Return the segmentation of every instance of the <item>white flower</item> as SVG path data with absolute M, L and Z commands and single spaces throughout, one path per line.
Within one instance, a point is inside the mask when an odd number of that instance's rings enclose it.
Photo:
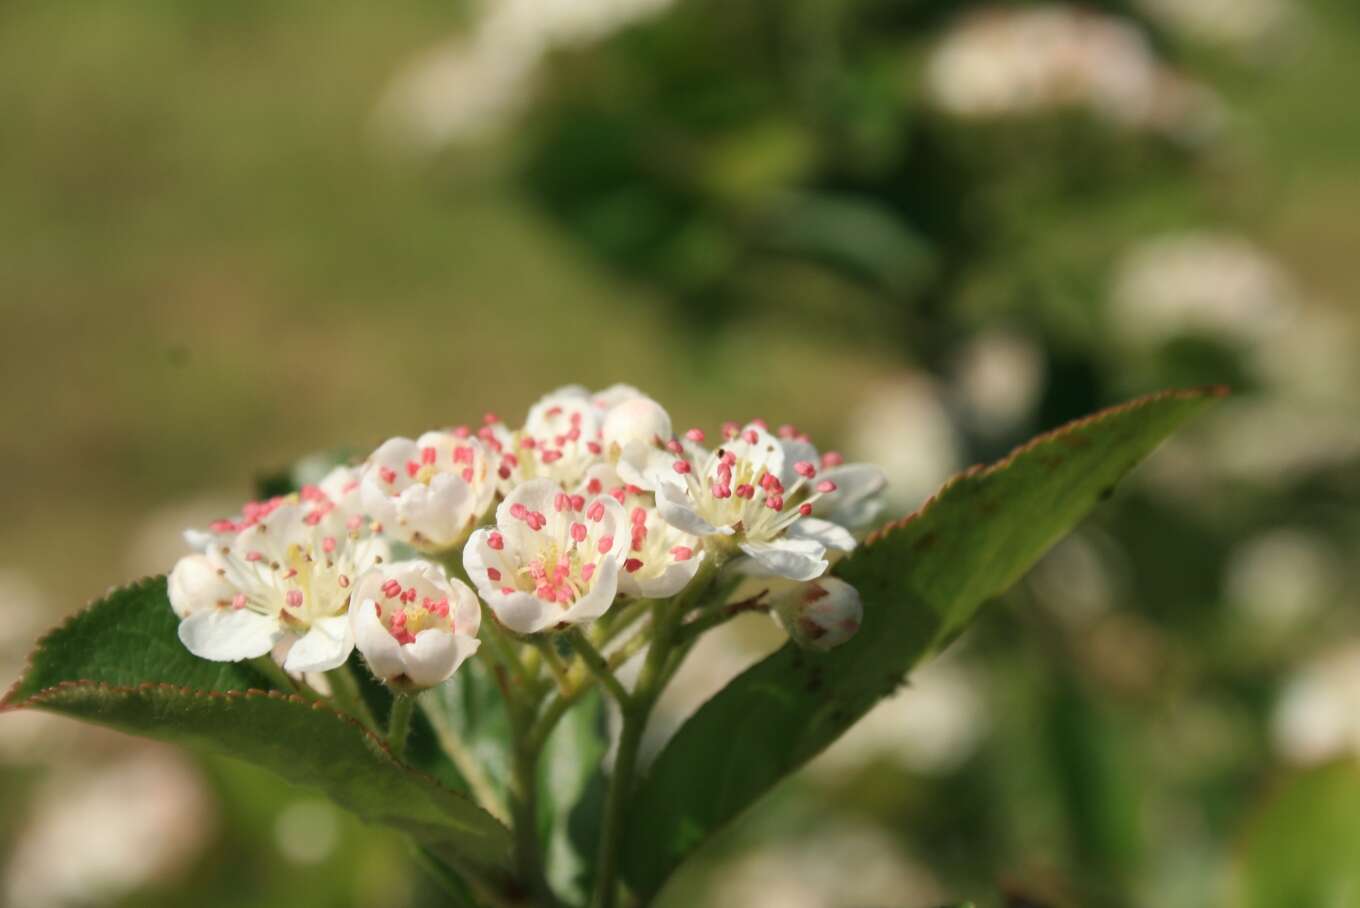
M 704 557 L 702 540 L 667 523 L 657 511 L 653 496 L 635 485 L 625 484 L 610 465 L 593 467 L 583 489 L 592 496 L 606 492 L 623 506 L 629 518 L 629 549 L 624 571 L 620 576 L 619 589 L 623 594 L 654 599 L 668 598 L 677 594 L 695 577 Z
M 823 651 L 828 650 L 846 642 L 859 630 L 863 615 L 861 597 L 853 586 L 835 577 L 822 577 L 778 595 L 772 607 L 772 615 L 799 647 Z
M 496 494 L 497 478 L 493 471 L 493 457 L 484 444 L 461 428 L 450 432 L 427 432 L 414 441 L 400 437 L 386 441 L 370 456 L 363 470 L 360 491 L 363 508 L 379 523 L 384 532 L 422 551 L 435 552 L 458 546 L 488 510 Z
M 374 674 L 388 683 L 403 688 L 420 689 L 443 683 L 479 646 L 480 609 L 475 594 L 462 582 L 448 578 L 443 567 L 420 560 L 378 566 L 365 573 L 355 584 L 349 618 L 355 642 Z
M 826 549 L 852 550 L 856 542 L 847 530 L 838 524 L 811 515 L 821 498 L 839 490 L 836 480 L 818 475 L 817 452 L 796 430 L 786 426 L 778 439 L 757 422 L 740 429 L 730 423 L 725 429 L 726 443 L 711 453 L 701 447 L 702 434 L 694 430 L 686 434 L 686 443 L 672 446 L 669 454 L 632 445 L 624 453 L 619 474 L 654 491 L 660 516 L 674 527 L 721 548 L 737 548 L 753 560 L 745 569 L 752 574 L 810 581 L 827 570 Z M 860 497 L 873 494 L 857 488 L 854 511 L 866 510 Z M 858 484 L 868 480 L 868 474 L 842 470 Z
M 336 536 L 309 517 L 313 510 L 290 495 L 247 512 L 268 511 L 235 534 L 216 532 L 204 552 L 183 557 L 169 576 L 168 587 L 172 608 L 182 618 L 178 637 L 194 655 L 215 661 L 237 661 L 266 655 L 280 642 L 293 642 L 282 665 L 290 672 L 326 671 L 342 664 L 354 646 L 346 614 L 352 583 L 361 573 L 388 556 L 386 542 L 366 535 L 360 525 Z
M 569 493 L 552 480 L 534 479 L 517 486 L 496 510 L 496 526 L 476 530 L 464 549 L 464 569 L 502 624 L 516 633 L 531 634 L 563 624 L 577 624 L 598 618 L 610 607 L 618 590 L 619 575 L 627 559 L 627 519 L 622 506 L 611 497 Z
M 520 483 L 537 478 L 548 478 L 568 489 L 577 486 L 590 468 L 602 459 L 601 427 L 606 411 L 605 407 L 596 403 L 587 389 L 577 384 L 560 388 L 544 396 L 531 407 L 523 427 L 513 432 L 488 414 L 488 423 L 478 435 L 498 456 L 498 475 L 502 492 L 507 494 Z

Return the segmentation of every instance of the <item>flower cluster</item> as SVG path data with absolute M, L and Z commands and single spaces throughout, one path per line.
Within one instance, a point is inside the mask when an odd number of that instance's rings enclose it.
M 676 435 L 664 407 L 630 386 L 617 385 L 596 394 L 572 385 L 538 400 L 517 430 L 490 414 L 476 430 L 465 426 L 386 441 L 357 467 L 338 467 L 321 482 L 292 494 L 246 505 L 240 515 L 185 534 L 196 552 L 181 559 L 169 577 L 169 594 L 186 648 L 206 660 L 233 661 L 273 654 L 290 673 L 319 672 L 342 666 L 356 646 L 376 676 L 405 691 L 439 684 L 477 649 L 483 602 L 498 626 L 518 636 L 549 632 L 598 620 L 620 599 L 665 600 L 683 593 L 705 567 L 805 583 L 823 578 L 833 557 L 855 547 L 854 531 L 875 518 L 885 480 L 877 466 L 845 463 L 837 452 L 820 452 L 792 425 L 772 430 L 762 421 L 726 424 L 711 449 L 699 428 Z M 801 645 L 814 625 L 835 630 L 815 635 L 821 648 L 849 637 L 859 620 L 858 596 L 825 594 L 845 585 L 828 579 L 788 598 L 777 616 Z M 410 560 L 393 561 L 394 543 L 415 552 Z

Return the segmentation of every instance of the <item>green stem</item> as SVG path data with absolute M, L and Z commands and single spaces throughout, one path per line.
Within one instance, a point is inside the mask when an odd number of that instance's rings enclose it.
M 554 642 L 546 637 L 534 638 L 534 644 L 538 649 L 556 681 L 559 691 L 569 689 L 571 685 L 570 670 L 556 649 Z
M 619 745 L 607 792 L 597 860 L 596 882 L 591 901 L 592 908 L 615 908 L 618 892 L 619 850 L 627 817 L 628 804 L 633 788 L 639 750 L 650 713 L 669 675 L 668 669 L 677 628 L 688 607 L 712 587 L 718 566 L 710 558 L 685 592 L 671 601 L 657 603 L 654 612 L 652 641 L 630 700 L 621 702 L 623 725 Z
M 512 734 L 514 741 L 514 755 L 513 768 L 509 783 L 509 796 L 515 845 L 516 866 L 518 879 L 535 897 L 537 905 L 551 906 L 556 904 L 556 899 L 548 886 L 542 871 L 543 861 L 538 835 L 537 800 L 537 766 L 538 746 L 532 743 L 518 709 L 511 707 Z
M 415 704 L 415 697 L 402 693 L 397 693 L 394 698 L 389 717 L 387 737 L 388 748 L 395 758 L 402 759 L 409 734 L 412 714 Z
M 420 697 L 420 704 L 434 731 L 441 748 L 449 757 L 481 806 L 503 823 L 509 824 L 508 812 L 479 761 L 462 740 L 437 702 L 429 697 Z
M 327 672 L 326 676 L 331 685 L 333 702 L 343 711 L 358 719 L 373 731 L 379 731 L 375 718 L 361 694 L 357 680 L 346 663 Z
M 631 702 L 632 698 L 619 681 L 604 658 L 579 629 L 573 628 L 565 635 L 596 680 L 603 684 L 622 709 L 626 709 Z

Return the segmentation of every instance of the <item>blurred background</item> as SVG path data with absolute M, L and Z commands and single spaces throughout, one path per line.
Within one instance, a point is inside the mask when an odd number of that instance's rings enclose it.
M 0 685 L 9 683 L 41 630 L 114 584 L 167 569 L 182 550 L 179 530 L 234 510 L 260 477 L 309 453 L 499 413 L 514 422 L 538 394 L 563 383 L 632 382 L 664 400 L 681 426 L 763 415 L 889 469 L 894 512 L 909 512 L 952 472 L 1088 410 L 1162 387 L 1227 382 L 1237 394 L 1164 448 L 941 660 L 705 851 L 667 890 L 668 907 L 921 908 L 968 897 L 982 906 L 1360 906 L 1360 382 L 1360 113 L 1360 7 L 1351 0 L 1115 0 L 1078 4 L 921 0 L 459 0 L 10 3 L 0 5 L 0 460 Z M 417 906 L 438 904 L 397 841 L 258 771 L 39 715 L 0 718 L 0 903 L 13 906 Z M 699 650 L 665 716 L 671 723 L 771 641 L 759 618 Z

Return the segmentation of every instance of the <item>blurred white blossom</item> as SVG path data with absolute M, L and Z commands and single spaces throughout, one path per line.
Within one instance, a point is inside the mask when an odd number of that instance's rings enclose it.
M 209 839 L 213 822 L 211 800 L 196 770 L 170 748 L 148 746 L 94 771 L 59 771 L 48 778 L 8 860 L 4 886 L 8 904 L 28 908 L 110 903 L 185 869 L 201 851 Z
M 1298 7 L 1280 0 L 1137 0 L 1138 7 L 1145 13 L 1165 26 L 1198 41 L 1246 52 L 1254 52 L 1278 41 L 1282 35 L 1297 25 Z
M 912 673 L 906 686 L 876 706 L 810 765 L 812 772 L 830 778 L 843 778 L 845 774 L 878 760 L 888 760 L 913 772 L 935 775 L 955 770 L 974 753 L 990 725 L 987 708 L 974 673 L 957 659 L 948 656 L 931 662 Z
M 1319 656 L 1302 667 L 1285 684 L 1271 719 L 1275 748 L 1289 761 L 1302 764 L 1312 764 L 1343 756 L 1360 756 L 1360 644 L 1352 641 Z
M 1210 90 L 1189 80 L 1159 61 L 1142 32 L 1131 21 L 1060 4 L 1048 4 L 1017 9 L 1001 7 L 986 8 L 965 17 L 946 33 L 927 61 L 926 86 L 931 100 L 944 111 L 963 118 L 1004 118 L 1068 109 L 1083 109 L 1124 127 L 1153 130 L 1180 138 L 1197 139 L 1215 128 L 1220 105 Z
M 337 808 L 329 802 L 321 799 L 297 800 L 287 805 L 277 816 L 274 823 L 274 836 L 277 847 L 286 859 L 295 864 L 308 865 L 321 863 L 333 853 L 340 840 L 340 817 Z
M 1273 258 L 1242 237 L 1204 232 L 1189 232 L 1155 237 L 1133 248 L 1116 269 L 1110 314 L 1119 339 L 1133 346 L 1152 346 L 1184 335 L 1201 335 L 1235 344 L 1250 346 L 1274 337 L 1289 321 L 1298 304 L 1298 294 L 1287 274 Z
M 1043 390 L 1045 371 L 1043 352 L 1035 342 L 1019 334 L 1000 330 L 980 333 L 960 351 L 953 368 L 955 394 L 970 423 L 984 434 L 998 435 L 1014 430 L 1031 414 Z
M 666 9 L 674 0 L 485 0 L 470 35 L 459 36 L 422 53 L 397 74 L 384 93 L 377 112 L 377 127 L 382 138 L 417 151 L 432 151 L 458 139 L 475 138 L 500 126 L 530 95 L 536 70 L 544 56 L 555 48 L 589 43 L 625 26 Z
M 1224 584 L 1229 602 L 1250 622 L 1264 631 L 1279 632 L 1290 628 L 1326 607 L 1340 585 L 1334 558 L 1325 541 L 1316 534 L 1297 528 L 1277 528 L 1253 538 L 1234 550 L 1227 563 Z
M 717 877 L 704 903 L 712 908 L 858 908 L 871 905 L 891 905 L 895 908 L 933 908 L 945 900 L 941 887 L 928 870 L 908 857 L 892 837 L 876 827 L 840 820 L 820 823 L 812 834 L 754 852 L 730 864 Z
M 847 449 L 855 458 L 880 465 L 889 480 L 884 495 L 895 512 L 915 509 L 962 465 L 962 440 L 935 381 L 922 373 L 905 373 L 894 380 L 872 387 L 850 413 L 847 431 Z

